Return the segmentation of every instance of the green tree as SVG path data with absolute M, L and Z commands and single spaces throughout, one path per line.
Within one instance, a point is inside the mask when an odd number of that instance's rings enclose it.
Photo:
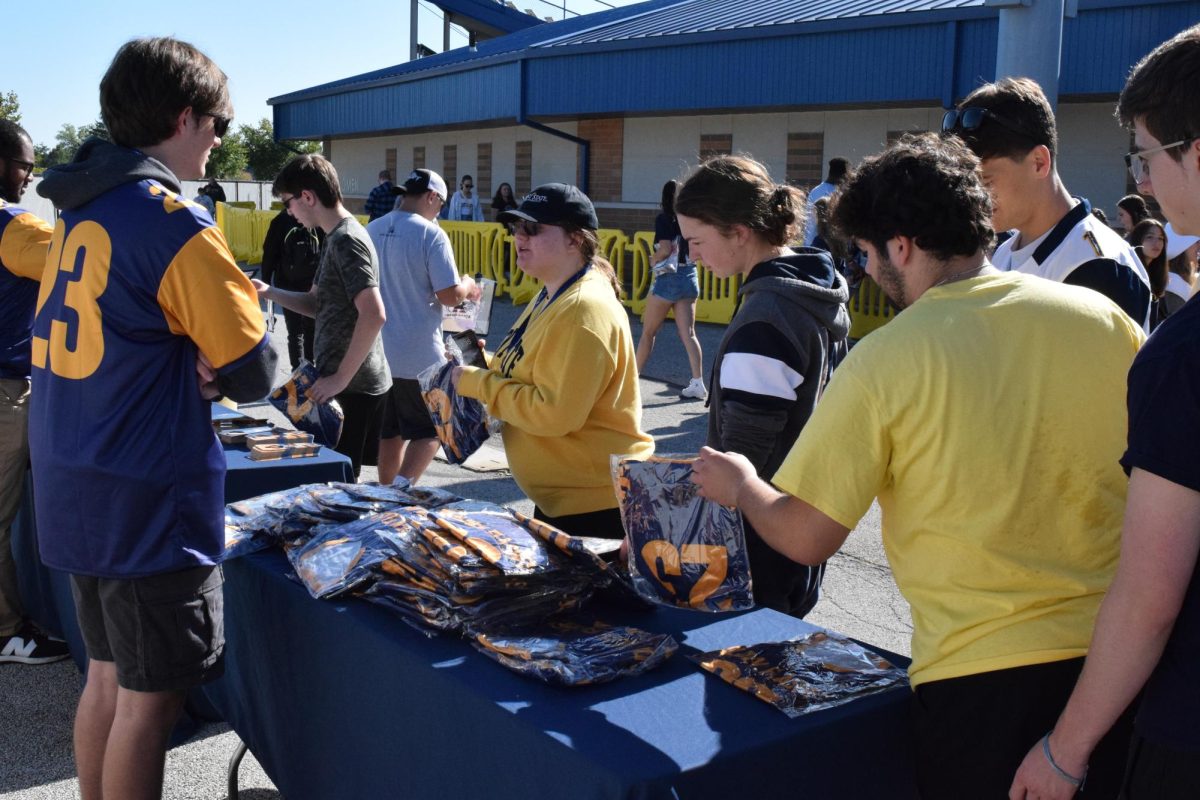
M 247 158 L 247 167 L 256 180 L 267 181 L 273 180 L 286 162 L 297 153 L 311 153 L 320 151 L 321 147 L 320 142 L 304 141 L 292 142 L 286 145 L 275 141 L 272 122 L 264 117 L 256 126 L 242 126 L 239 131 L 245 145 Z
M 6 119 L 16 123 L 20 123 L 21 117 L 19 101 L 17 95 L 13 90 L 8 92 L 0 92 L 0 119 Z
M 76 152 L 85 140 L 94 136 L 104 139 L 109 139 L 107 129 L 102 120 L 98 119 L 92 123 L 77 127 L 69 123 L 64 123 L 56 135 L 56 145 L 51 148 L 45 145 L 35 146 L 35 157 L 39 167 L 47 167 L 69 162 L 73 159 Z
M 223 179 L 233 179 L 242 178 L 247 166 L 247 151 L 241 131 L 230 130 L 222 140 L 222 144 L 211 151 L 206 167 L 205 176 Z

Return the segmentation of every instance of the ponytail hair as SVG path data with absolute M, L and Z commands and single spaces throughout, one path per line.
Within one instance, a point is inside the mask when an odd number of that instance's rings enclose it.
M 756 233 L 770 246 L 784 246 L 796 239 L 805 221 L 805 196 L 800 190 L 787 185 L 773 183 L 763 164 L 744 156 L 717 156 L 702 163 L 685 181 L 675 196 L 675 214 L 694 218 L 727 234 L 734 225 L 743 225 Z
M 579 235 L 579 248 L 585 262 L 590 264 L 601 272 L 609 281 L 618 300 L 622 298 L 623 293 L 614 268 L 608 260 L 600 254 L 599 238 L 595 230 L 573 226 L 565 223 L 561 225 L 569 235 Z

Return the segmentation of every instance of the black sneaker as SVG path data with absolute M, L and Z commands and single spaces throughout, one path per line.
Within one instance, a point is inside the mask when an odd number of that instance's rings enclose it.
M 39 629 L 31 621 L 25 621 L 18 633 L 6 638 L 0 637 L 0 663 L 45 664 L 56 662 L 68 658 L 70 654 L 67 645 L 64 641 L 49 635 Z

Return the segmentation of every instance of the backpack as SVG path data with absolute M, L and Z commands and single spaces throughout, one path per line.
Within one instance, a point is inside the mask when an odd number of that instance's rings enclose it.
M 276 282 L 280 287 L 298 291 L 307 291 L 312 285 L 320 259 L 321 239 L 315 231 L 297 225 L 286 233 L 283 242 L 281 256 L 276 278 Z

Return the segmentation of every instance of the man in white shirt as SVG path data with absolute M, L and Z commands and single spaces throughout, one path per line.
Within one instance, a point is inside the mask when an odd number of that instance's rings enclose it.
M 1039 84 L 1027 78 L 1008 78 L 976 89 L 943 118 L 943 132 L 960 136 L 981 160 L 983 179 L 993 198 L 993 227 L 997 232 L 1016 231 L 993 253 L 992 262 L 1000 270 L 1025 272 L 1056 281 L 1088 287 L 1109 297 L 1147 331 L 1151 296 L 1147 272 L 1135 252 L 1118 234 L 1093 216 L 1087 199 L 1071 197 L 1057 172 L 1057 131 L 1053 112 Z
M 824 182 L 813 188 L 807 195 L 807 203 L 804 245 L 811 246 L 818 233 L 815 209 L 815 205 L 818 200 L 833 194 L 840 185 L 844 182 L 849 170 L 848 160 L 837 157 L 829 160 L 827 176 Z

